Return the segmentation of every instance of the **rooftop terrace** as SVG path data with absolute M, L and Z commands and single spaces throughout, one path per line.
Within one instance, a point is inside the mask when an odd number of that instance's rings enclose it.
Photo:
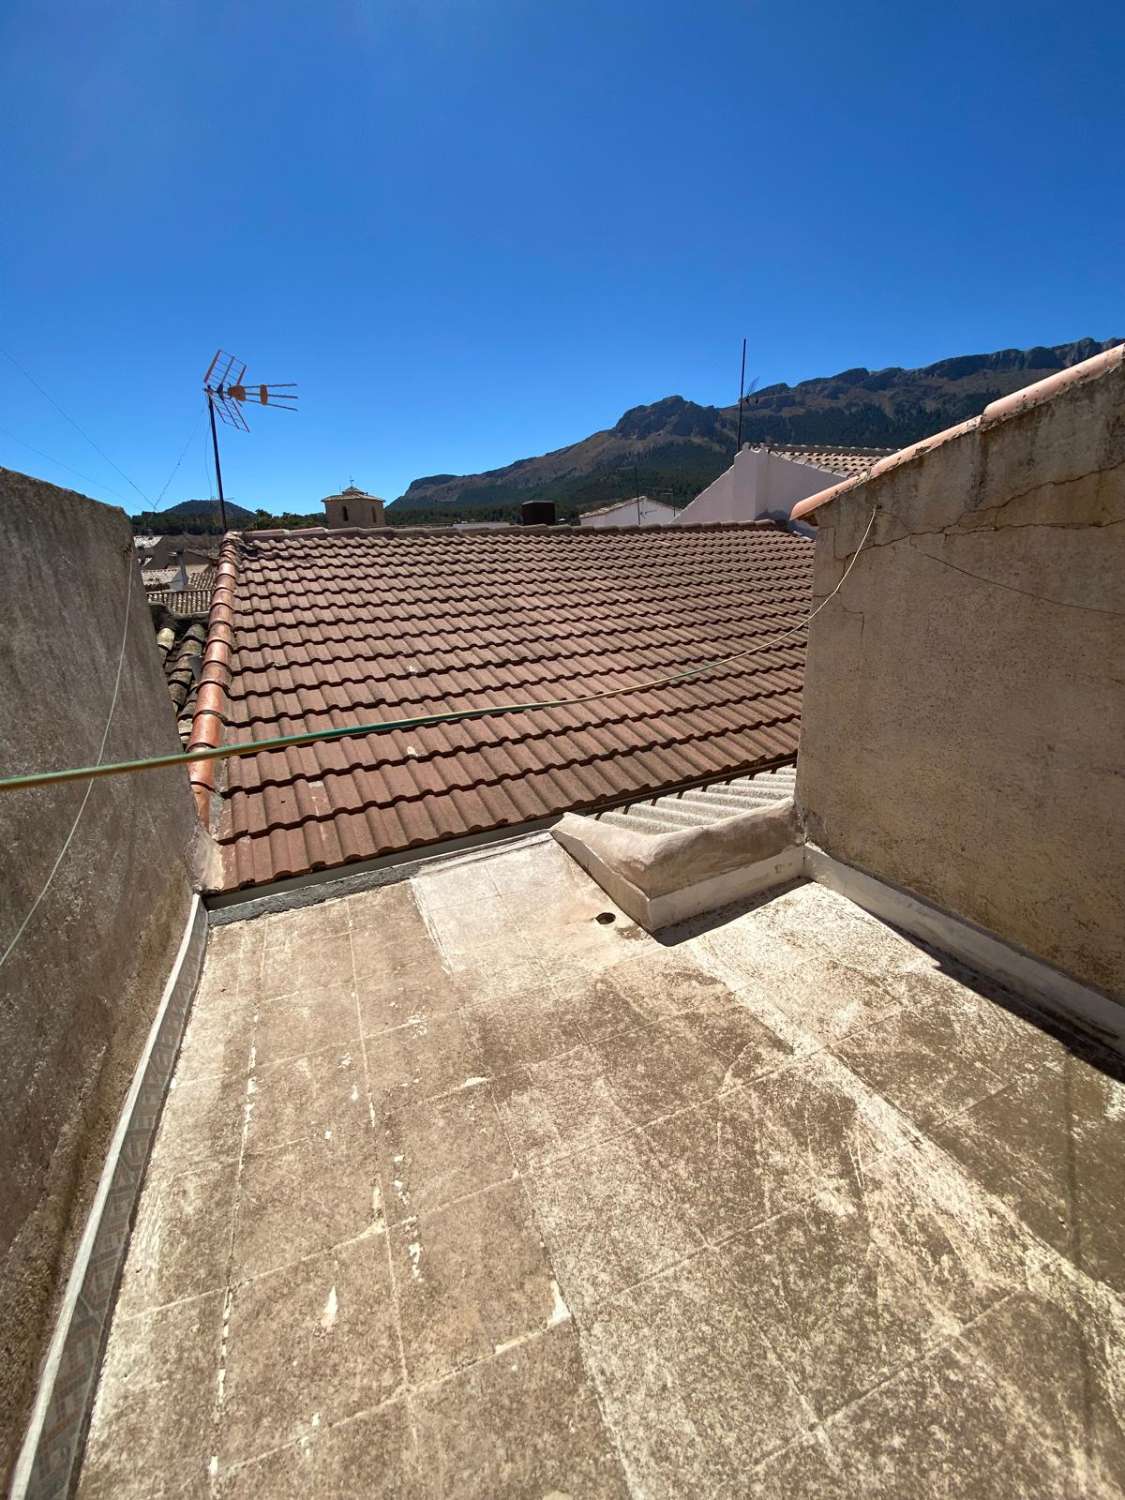
M 98 1392 L 79 1495 L 364 1496 L 1111 1496 L 1125 1486 L 1125 1252 L 1125 1089 L 1106 1058 L 1045 1031 L 1014 999 L 909 941 L 823 886 L 808 884 L 652 937 L 632 925 L 554 842 L 542 836 L 441 863 L 411 879 L 299 909 L 216 927 L 147 1176 Z
M 123 514 L 0 470 L 12 611 L 11 765 L 33 773 L 75 753 L 152 761 L 145 774 L 5 785 L 6 906 L 21 922 L 5 953 L 0 1245 L 0 1442 L 14 1458 L 13 1500 L 152 1495 L 799 1497 L 1109 1497 L 1125 1493 L 1125 864 L 1121 621 L 1125 618 L 1125 345 L 1059 374 L 807 503 L 818 527 L 808 606 L 810 546 L 775 530 L 700 529 L 686 552 L 664 531 L 439 544 L 428 537 L 255 534 L 253 555 L 224 557 L 193 727 L 249 735 L 257 722 L 351 736 L 350 711 L 408 714 L 397 730 L 238 757 L 220 787 L 219 850 L 195 816 L 216 811 L 207 783 L 167 764 L 175 729 Z M 497 702 L 576 684 L 602 695 L 555 709 L 496 715 Z M 645 689 L 706 644 L 724 664 Z M 54 630 L 55 580 L 75 576 L 68 633 Z M 447 698 L 481 718 L 417 722 Z

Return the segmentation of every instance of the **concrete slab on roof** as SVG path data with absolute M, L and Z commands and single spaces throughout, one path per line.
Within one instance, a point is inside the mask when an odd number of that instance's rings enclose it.
M 804 875 L 805 865 L 804 834 L 793 798 L 756 805 L 699 826 L 687 825 L 657 837 L 568 813 L 552 829 L 553 836 L 633 920 L 651 934 L 694 916 L 772 891 Z
M 697 919 L 654 940 L 630 924 L 557 845 L 546 839 L 455 861 L 396 885 L 216 929 L 148 1174 L 96 1403 L 79 1496 L 139 1496 L 177 1486 L 224 1495 L 694 1496 L 1117 1495 L 1125 1483 L 1125 1254 L 1116 1231 L 1125 1210 L 1125 1087 L 1107 1059 L 1036 1026 L 1017 1000 L 917 946 L 821 885 L 801 885 L 758 905 Z

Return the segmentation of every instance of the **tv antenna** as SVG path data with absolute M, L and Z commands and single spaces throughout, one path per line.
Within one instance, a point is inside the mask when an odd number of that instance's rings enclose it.
M 742 346 L 736 446 L 736 456 L 741 451 L 742 441 L 743 416 L 746 403 L 749 396 L 753 394 L 758 384 L 756 377 L 747 389 L 745 383 L 745 376 L 747 345 L 747 340 L 744 336 Z
M 226 514 L 217 436 L 216 411 L 226 425 L 248 433 L 249 427 L 242 409 L 247 401 L 256 401 L 262 405 L 296 412 L 297 397 L 295 383 L 245 385 L 246 364 L 220 349 L 216 353 L 204 377 L 203 387 L 209 410 L 222 528 L 225 534 L 227 529 Z

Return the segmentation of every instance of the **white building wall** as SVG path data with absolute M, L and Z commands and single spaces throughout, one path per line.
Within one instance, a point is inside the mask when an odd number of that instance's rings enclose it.
M 841 476 L 830 471 L 774 453 L 764 446 L 755 448 L 747 445 L 737 454 L 732 465 L 675 517 L 677 525 L 737 523 L 751 521 L 767 515 L 787 517 L 798 501 L 816 493 L 839 481 Z
M 582 527 L 603 528 L 616 528 L 641 525 L 645 526 L 668 525 L 674 521 L 678 513 L 673 507 L 663 502 L 652 500 L 642 496 L 639 501 L 632 499 L 594 513 L 580 514 L 579 523 Z
M 783 512 L 787 517 L 798 502 L 842 480 L 842 476 L 834 471 L 768 451 L 768 462 L 765 513 L 773 514 Z

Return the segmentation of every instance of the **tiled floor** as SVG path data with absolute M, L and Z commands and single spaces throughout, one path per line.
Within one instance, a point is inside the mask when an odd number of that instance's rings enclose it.
M 731 1497 L 1112 1496 L 1125 1486 L 1125 1088 L 1107 1072 L 824 888 L 804 885 L 757 908 L 651 939 L 631 926 L 574 864 L 547 840 L 340 901 L 216 929 L 144 1190 L 90 1433 L 80 1496 L 232 1496 Z

